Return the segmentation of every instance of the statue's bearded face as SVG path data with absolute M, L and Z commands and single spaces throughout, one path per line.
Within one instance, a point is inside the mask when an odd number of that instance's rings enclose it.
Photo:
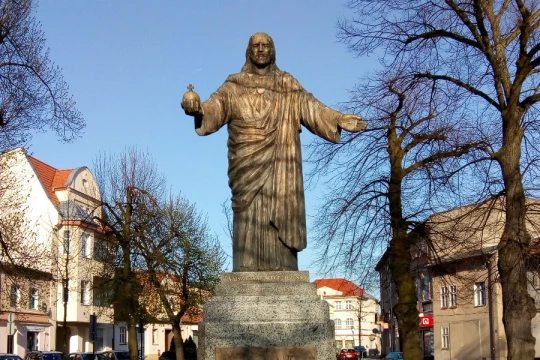
M 274 50 L 273 46 L 269 38 L 263 34 L 256 34 L 251 38 L 250 47 L 250 59 L 253 64 L 260 68 L 268 66 L 271 62 Z

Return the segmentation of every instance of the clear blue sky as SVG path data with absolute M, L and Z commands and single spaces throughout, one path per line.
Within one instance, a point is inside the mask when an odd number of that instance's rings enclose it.
M 58 168 L 91 167 L 98 152 L 110 151 L 118 154 L 127 146 L 136 145 L 152 155 L 174 191 L 180 191 L 204 213 L 208 214 L 210 227 L 221 239 L 225 249 L 230 255 L 231 245 L 223 229 L 226 221 L 220 204 L 230 198 L 227 176 L 226 128 L 206 138 L 195 134 L 192 119 L 184 115 L 179 103 L 187 85 L 191 82 L 203 100 L 223 83 L 228 75 L 239 71 L 245 60 L 245 50 L 250 36 L 257 31 L 268 32 L 275 41 L 278 67 L 294 75 L 304 87 L 330 107 L 348 99 L 348 89 L 373 66 L 373 59 L 356 58 L 335 38 L 337 19 L 350 15 L 341 0 L 275 0 L 271 1 L 209 0 L 40 0 L 35 15 L 46 35 L 51 59 L 60 67 L 87 125 L 81 138 L 69 144 L 60 143 L 52 134 L 39 134 L 34 137 L 29 153 Z M 308 248 L 299 255 L 300 270 L 310 270 L 312 279 L 319 276 L 314 268 L 309 268 L 314 246 L 309 240 L 309 227 L 324 188 L 306 189 L 306 206 L 308 214 Z M 301 140 L 305 146 L 314 138 L 304 130 Z

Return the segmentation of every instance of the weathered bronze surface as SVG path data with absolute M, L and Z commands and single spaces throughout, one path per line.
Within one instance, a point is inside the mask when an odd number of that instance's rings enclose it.
M 223 348 L 217 348 L 215 351 L 215 360 L 317 360 L 317 350 L 316 346 L 297 346 L 295 347 L 268 347 L 264 348 L 258 347 L 245 347 Z
M 272 38 L 264 33 L 256 33 L 250 38 L 246 54 L 246 62 L 240 72 L 229 76 L 223 85 L 204 102 L 197 101 L 191 86 L 181 101 L 185 113 L 194 117 L 196 134 L 208 135 L 228 124 L 228 136 L 229 183 L 232 191 L 233 225 L 233 271 L 298 271 L 297 252 L 306 248 L 306 225 L 300 137 L 301 125 L 320 137 L 335 143 L 339 142 L 341 129 L 357 133 L 367 127 L 358 115 L 341 113 L 326 106 L 303 88 L 292 75 L 279 69 L 275 63 L 275 48 Z

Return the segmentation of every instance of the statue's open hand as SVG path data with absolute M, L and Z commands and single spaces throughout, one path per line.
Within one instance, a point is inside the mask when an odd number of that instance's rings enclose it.
M 340 119 L 338 125 L 343 129 L 350 132 L 358 132 L 366 129 L 367 127 L 367 123 L 363 121 L 361 117 L 357 115 L 351 114 L 344 114 Z

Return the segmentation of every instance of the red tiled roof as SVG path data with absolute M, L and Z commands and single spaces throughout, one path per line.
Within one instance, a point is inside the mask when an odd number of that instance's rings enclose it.
M 69 176 L 73 169 L 59 170 L 31 156 L 28 156 L 30 160 L 45 188 L 50 198 L 55 205 L 59 205 L 59 201 L 56 195 L 54 190 L 55 188 L 64 187 Z
M 319 279 L 315 280 L 316 288 L 328 287 L 341 292 L 343 296 L 364 296 L 365 290 L 359 287 L 354 283 L 350 281 L 343 278 L 333 278 L 331 279 Z
M 183 315 L 181 319 L 182 323 L 187 324 L 198 324 L 203 321 L 203 317 L 202 313 L 195 314 L 191 314 L 187 313 Z
M 52 183 L 52 188 L 54 189 L 58 188 L 62 188 L 66 186 L 66 183 L 69 176 L 72 173 L 73 169 L 70 169 L 66 170 L 57 170 Z

